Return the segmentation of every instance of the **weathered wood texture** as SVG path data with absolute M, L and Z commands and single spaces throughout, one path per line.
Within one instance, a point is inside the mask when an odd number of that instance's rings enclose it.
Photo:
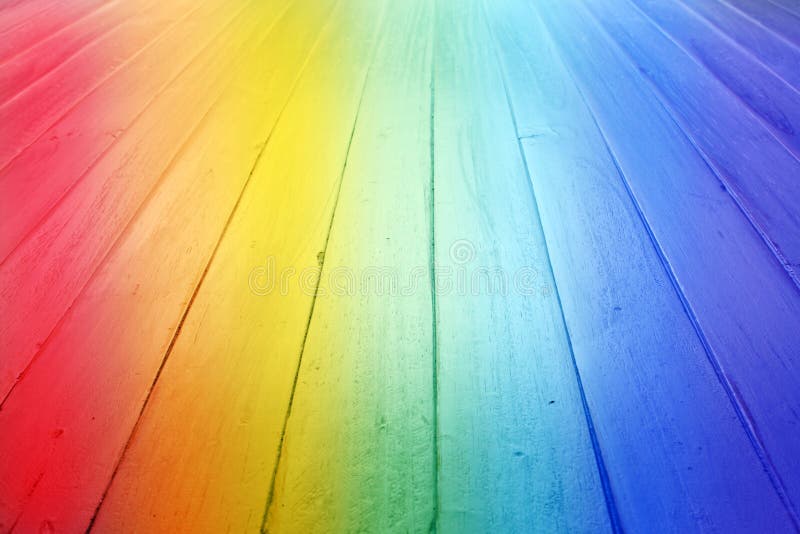
M 795 0 L 441 0 L 109 1 L 8 0 L 0 3 L 0 532 L 601 532 L 798 531 L 800 506 L 800 60 L 800 4 Z

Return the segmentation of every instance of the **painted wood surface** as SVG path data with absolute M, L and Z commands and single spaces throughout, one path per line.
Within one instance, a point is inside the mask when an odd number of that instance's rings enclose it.
M 792 503 L 800 502 L 799 440 L 794 439 L 792 429 L 797 426 L 800 403 L 800 390 L 794 387 L 800 375 L 791 362 L 800 352 L 796 334 L 800 325 L 800 294 L 790 278 L 781 272 L 780 265 L 768 252 L 739 206 L 734 206 L 723 193 L 730 193 L 724 174 L 697 155 L 694 144 L 673 127 L 674 119 L 658 111 L 638 77 L 630 80 L 641 87 L 638 91 L 631 85 L 628 92 L 633 95 L 638 92 L 647 117 L 660 117 L 666 127 L 648 128 L 650 136 L 672 131 L 671 138 L 682 145 L 684 157 L 667 157 L 646 159 L 644 150 L 618 149 L 621 166 L 637 165 L 630 170 L 633 191 L 640 194 L 642 208 L 672 268 L 722 374 L 746 421 L 776 484 Z M 794 175 L 778 167 L 770 173 L 770 179 L 756 195 L 767 196 L 793 180 L 785 178 Z M 708 214 L 705 222 L 680 231 L 676 225 L 683 217 L 675 217 L 678 209 L 687 209 L 685 217 L 696 217 L 698 212 Z M 622 125 L 618 114 L 608 119 L 610 136 L 635 147 L 633 137 L 623 132 L 611 131 L 611 122 Z M 695 191 L 696 195 L 664 196 L 670 183 L 676 183 L 674 192 Z M 606 101 L 598 101 L 598 115 L 615 111 Z M 721 202 L 710 206 L 697 200 L 716 198 Z M 636 65 L 620 66 L 619 72 L 638 70 Z M 790 194 L 779 200 L 793 202 L 800 197 Z M 645 179 L 659 168 L 658 179 Z M 650 142 L 667 143 L 667 139 L 657 138 Z M 631 97 L 625 104 L 630 109 L 634 101 Z M 615 96 L 626 86 L 615 87 Z M 760 313 L 753 314 L 754 306 Z M 623 61 L 624 54 L 616 56 Z
M 40 137 L 71 108 L 87 96 L 113 72 L 165 34 L 192 13 L 187 3 L 176 2 L 168 3 L 169 9 L 163 7 L 155 8 L 155 3 L 144 3 L 141 18 L 134 18 L 125 26 L 118 31 L 106 34 L 87 47 L 84 53 L 70 58 L 57 68 L 28 86 L 0 106 L 0 122 L 5 126 L 0 137 L 3 141 L 0 151 L 0 168 L 4 168 Z
M 159 530 L 256 531 L 261 527 L 276 462 L 280 441 L 313 299 L 309 286 L 308 268 L 318 267 L 318 255 L 323 252 L 370 59 L 385 5 L 374 2 L 351 4 L 340 2 L 331 13 L 318 3 L 305 4 L 326 26 L 305 70 L 263 153 L 182 326 L 95 523 L 98 531 L 155 528 Z M 270 257 L 279 265 L 295 268 L 295 276 L 285 289 L 265 293 L 250 279 L 255 269 L 265 267 Z M 192 448 L 165 438 L 190 428 Z M 308 214 L 313 214 L 313 225 L 304 224 Z M 316 147 L 312 158 L 306 147 Z M 295 143 L 301 137 L 309 145 Z
M 0 0 L 0 532 L 796 532 L 800 527 L 800 396 L 800 212 L 798 123 L 800 119 L 800 8 L 795 0 L 465 0 L 110 1 Z
M 568 23 L 579 21 L 574 6 L 543 2 L 539 10 L 557 43 L 549 42 L 544 25 L 520 8 L 503 12 L 500 34 L 504 36 L 513 100 L 552 261 L 566 322 L 605 460 L 621 526 L 627 531 L 646 531 L 651 524 L 669 524 L 677 530 L 741 527 L 747 529 L 773 520 L 777 529 L 792 526 L 781 502 L 751 445 L 690 321 L 636 205 L 631 198 L 614 155 L 559 55 L 573 61 L 578 44 L 564 43 Z M 596 47 L 596 56 L 581 58 L 581 64 L 608 65 L 606 56 Z M 729 502 L 752 502 L 750 509 L 730 510 Z M 525 36 L 525 28 L 535 28 L 536 40 Z M 642 484 L 660 486 L 655 492 L 643 490 Z M 646 475 L 654 470 L 662 474 L 656 481 Z M 590 28 L 581 27 L 581 35 L 591 38 Z M 611 252 L 625 247 L 625 257 Z M 596 75 L 597 86 L 606 80 Z M 768 504 L 759 500 L 769 494 Z
M 770 1 L 748 0 L 724 0 L 724 1 L 750 18 L 758 24 L 762 25 L 779 35 L 794 46 L 800 46 L 800 17 L 781 7 Z
M 788 46 L 785 41 L 765 27 L 753 23 L 746 15 L 723 3 L 719 0 L 681 0 L 685 6 L 706 20 L 744 48 L 744 52 L 755 56 L 777 74 L 793 86 L 796 90 L 800 90 L 800 48 Z
M 434 221 L 437 276 L 437 374 L 439 474 L 438 489 L 440 506 L 438 528 L 446 532 L 539 531 L 608 531 L 610 524 L 601 480 L 545 246 L 486 17 L 481 2 L 441 2 L 437 5 L 434 83 Z
M 796 158 L 800 155 L 800 92 L 731 40 L 717 33 L 700 18 L 678 5 L 650 0 L 635 0 L 634 4 L 650 19 L 658 30 L 664 33 L 692 59 L 699 64 L 697 68 L 687 63 L 687 72 L 699 71 L 702 66 L 719 81 L 722 88 L 731 92 L 739 101 L 728 99 L 732 106 L 740 106 L 742 101 L 748 108 Z M 658 57 L 666 61 L 667 53 Z M 764 142 L 771 142 L 767 136 Z
M 23 1 L 4 4 L 0 17 L 0 61 L 5 61 L 30 48 L 51 34 L 59 31 L 97 10 L 104 3 L 99 0 L 89 0 L 64 4 L 47 0 L 40 1 Z
M 18 50 L 17 54 L 0 64 L 0 103 L 4 103 L 24 90 L 38 79 L 45 75 L 104 35 L 115 30 L 125 21 L 125 17 L 132 17 L 136 12 L 130 9 L 130 4 L 119 5 L 115 2 L 107 2 L 96 10 L 51 34 L 27 49 Z
M 158 185 L 163 174 L 180 155 L 182 146 L 190 137 L 193 129 L 229 81 L 229 56 L 244 46 L 248 32 L 243 28 L 223 24 L 222 31 L 215 33 L 210 42 L 192 42 L 192 48 L 202 46 L 179 71 L 177 77 L 162 87 L 149 86 L 150 92 L 141 95 L 146 107 L 127 130 L 117 133 L 119 139 L 109 139 L 110 147 L 87 169 L 75 168 L 76 160 L 68 146 L 60 146 L 54 159 L 26 161 L 7 175 L 9 180 L 6 200 L 29 195 L 53 206 L 0 267 L 2 305 L 17 312 L 1 322 L 3 344 L 12 357 L 1 361 L 2 391 L 4 396 L 44 343 L 57 322 L 71 304 L 114 242 L 145 200 Z M 43 180 L 50 181 L 51 189 L 65 189 L 63 199 L 24 190 L 30 187 L 27 177 L 40 172 Z M 65 135 L 89 121 L 100 128 L 89 109 L 76 110 L 73 121 L 63 121 Z M 123 79 L 114 89 L 116 95 L 130 94 Z M 163 118 L 168 112 L 176 119 L 173 127 L 163 128 Z M 178 54 L 177 42 L 186 41 L 186 34 L 178 34 L 169 49 Z M 92 128 L 86 132 L 108 138 L 106 130 Z M 225 21 L 245 20 L 245 14 L 238 11 Z M 189 89 L 203 83 L 206 91 L 194 92 Z M 173 95 L 186 92 L 187 96 L 176 103 Z M 150 71 L 157 55 L 142 67 Z M 44 170 L 55 164 L 56 173 L 48 174 Z M 26 217 L 31 213 L 24 209 L 16 211 Z M 52 291 L 54 283 L 58 285 L 58 292 Z M 24 191 L 15 190 L 18 183 Z M 42 207 L 34 202 L 35 209 Z
M 800 278 L 796 271 L 800 258 L 800 212 L 797 205 L 800 198 L 800 185 L 794 180 L 776 180 L 774 176 L 800 176 L 800 159 L 779 142 L 750 114 L 735 112 L 742 104 L 674 45 L 627 2 L 618 2 L 602 2 L 591 6 L 609 33 L 640 70 L 689 137 L 701 152 L 752 222 L 768 242 L 800 288 Z M 773 117 L 772 124 L 794 137 L 791 116 L 796 113 L 795 105 L 765 91 L 761 95 L 759 108 Z M 754 95 L 758 89 L 757 73 L 749 84 Z M 724 80 L 736 88 L 736 80 Z M 746 105 L 753 106 L 755 101 L 751 98 Z M 691 84 L 681 83 L 680 80 L 691 80 Z
M 4 495 L 9 499 L 4 514 L 17 514 L 19 528 L 33 526 L 43 518 L 60 530 L 81 530 L 89 522 L 113 472 L 179 322 L 260 150 L 281 108 L 270 104 L 287 99 L 293 72 L 298 68 L 313 39 L 303 41 L 297 23 L 280 27 L 295 36 L 300 62 L 265 64 L 256 69 L 240 63 L 226 73 L 235 77 L 224 93 L 205 114 L 182 149 L 182 157 L 165 174 L 157 193 L 151 196 L 81 295 L 80 303 L 71 309 L 31 368 L 31 379 L 21 383 L 0 414 L 10 427 L 25 428 L 26 439 L 0 439 L 3 458 L 12 459 L 24 451 L 33 458 L 30 463 L 3 462 Z M 251 47 L 254 51 L 267 50 L 275 38 L 288 44 L 287 34 L 273 35 L 270 26 L 258 29 L 255 20 L 285 20 L 289 15 L 270 14 L 262 8 L 250 11 L 253 24 L 243 36 L 260 45 Z M 95 470 L 76 473 L 73 469 L 97 440 L 108 444 L 94 455 Z M 56 489 L 78 478 L 81 492 L 55 500 Z M 89 329 L 83 328 L 99 307 L 116 310 Z M 136 317 L 137 329 L 120 328 L 117 314 Z M 218 133 L 220 128 L 236 133 L 220 144 Z M 26 406 L 38 402 L 36 418 L 30 418 Z M 39 473 L 44 465 L 62 466 L 40 477 Z M 273 108 L 273 112 L 251 114 L 261 106 Z M 171 217 L 181 217 L 182 226 L 170 225 Z M 119 277 L 137 264 L 137 274 Z M 43 390 L 52 391 L 45 401 L 39 400 Z M 146 344 L 135 342 L 150 331 Z M 263 91 L 272 81 L 273 91 Z M 294 49 L 284 48 L 288 58 Z M 281 66 L 291 72 L 282 75 Z
M 268 513 L 264 527 L 267 532 L 426 532 L 436 521 L 435 475 L 436 471 L 434 384 L 433 317 L 430 287 L 430 195 L 430 99 L 433 5 L 424 1 L 391 4 L 367 76 L 321 268 L 321 278 L 305 340 L 273 486 L 267 501 Z M 385 109 L 384 102 L 393 101 L 391 110 Z
M 797 0 L 769 0 L 774 4 L 795 15 L 800 16 L 800 3 L 797 2 Z
M 22 150 L 4 169 L 0 184 L 4 194 L 0 206 L 14 214 L 9 223 L 10 229 L 4 233 L 0 242 L 0 261 L 4 264 L 19 245 L 53 209 L 78 181 L 96 166 L 106 153 L 167 86 L 189 65 L 198 61 L 198 53 L 213 45 L 219 31 L 200 40 L 188 39 L 204 26 L 202 20 L 226 14 L 225 20 L 232 21 L 235 15 L 221 5 L 209 4 L 208 9 L 198 8 L 198 19 L 191 19 L 164 34 L 162 38 L 127 60 L 96 88 L 84 94 L 75 102 L 56 102 L 47 111 L 55 113 L 55 119 L 45 132 Z M 52 80 L 48 78 L 41 81 L 45 89 L 52 83 L 81 86 L 81 80 Z M 22 197 L 31 199 L 22 209 L 11 210 L 12 199 Z M 34 109 L 23 108 L 37 121 L 44 122 L 47 117 Z M 2 132 L 17 130 L 20 126 L 10 121 Z M 163 62 L 162 57 L 169 52 L 175 62 Z M 99 61 L 95 58 L 86 62 L 92 66 Z M 99 112 L 106 109 L 113 110 L 107 114 Z M 145 79 L 146 83 L 136 83 L 140 79 Z M 58 94 L 50 98 L 58 101 Z

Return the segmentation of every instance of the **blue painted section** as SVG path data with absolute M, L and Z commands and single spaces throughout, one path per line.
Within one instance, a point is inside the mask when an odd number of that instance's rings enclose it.
M 788 41 L 796 46 L 800 46 L 800 17 L 774 3 L 770 0 L 723 0 L 728 4 L 739 10 L 758 23 L 773 31 Z
M 568 328 L 622 527 L 633 532 L 648 531 L 661 524 L 665 530 L 792 531 L 796 526 L 789 486 L 782 475 L 795 473 L 790 425 L 764 435 L 759 424 L 771 429 L 794 424 L 796 375 L 781 375 L 776 365 L 792 357 L 800 308 L 791 278 L 702 156 L 646 77 L 580 2 L 552 1 L 535 3 L 536 14 L 523 2 L 504 1 L 492 16 L 501 43 L 512 102 L 526 156 Z M 754 301 L 776 321 L 766 324 L 752 315 Z M 741 394 L 747 381 L 758 390 L 777 389 L 762 396 Z M 613 4 L 618 18 L 635 7 Z M 748 262 L 741 262 L 741 250 L 748 251 Z M 611 4 L 589 3 L 599 10 Z
M 796 89 L 800 89 L 800 48 L 791 46 L 781 37 L 769 29 L 756 23 L 744 13 L 718 0 L 679 0 L 683 5 L 706 20 L 724 34 L 742 47 L 742 54 L 751 55 L 761 61 L 779 76 L 785 80 Z

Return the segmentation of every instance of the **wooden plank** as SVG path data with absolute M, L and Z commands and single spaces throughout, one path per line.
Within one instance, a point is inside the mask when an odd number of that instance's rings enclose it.
M 193 11 L 188 0 L 160 3 L 149 0 L 142 11 L 117 31 L 105 35 L 84 49 L 82 53 L 71 58 L 0 106 L 0 171 L 4 171 L 10 163 L 34 143 L 42 138 L 47 130 L 55 124 L 78 103 L 86 98 L 99 86 L 116 74 L 133 59 L 162 39 L 173 29 L 181 26 Z M 107 102 L 103 112 L 119 104 Z
M 724 106 L 715 97 L 720 91 L 706 97 L 717 105 L 713 107 L 723 112 L 733 109 L 741 111 L 742 104 L 748 108 L 797 159 L 800 154 L 800 92 L 772 72 L 762 63 L 748 54 L 733 41 L 690 11 L 677 4 L 660 2 L 652 0 L 633 0 L 634 4 L 663 32 L 686 53 L 700 65 L 706 69 L 738 98 L 727 98 L 728 105 Z M 702 70 L 685 61 L 681 64 L 671 63 L 677 77 L 684 72 L 692 78 L 702 75 Z M 710 121 L 716 118 L 707 112 Z
M 135 12 L 132 5 L 127 2 L 119 6 L 117 2 L 108 2 L 96 10 L 65 28 L 47 37 L 35 45 L 0 64 L 0 106 L 18 93 L 96 40 L 113 31 L 129 17 L 133 16 Z
M 6 31 L 8 27 L 22 19 L 29 17 L 31 13 L 35 14 L 39 10 L 46 4 L 46 0 L 4 0 L 0 6 L 0 31 Z
M 217 16 L 219 28 L 209 30 L 208 23 L 187 26 L 163 43 L 166 48 L 153 49 L 161 55 L 148 57 L 148 61 L 139 67 L 144 72 L 155 64 L 169 64 L 164 59 L 172 50 L 176 57 L 187 61 L 172 66 L 172 78 L 160 87 L 149 86 L 149 91 L 132 88 L 128 83 L 113 84 L 99 98 L 125 103 L 124 95 L 133 96 L 133 102 L 147 107 L 87 171 L 77 165 L 86 146 L 69 136 L 70 131 L 85 131 L 88 136 L 105 136 L 108 123 L 81 108 L 60 124 L 58 131 L 67 140 L 58 144 L 58 155 L 46 162 L 33 162 L 43 177 L 57 177 L 48 185 L 66 188 L 65 194 L 0 267 L 0 303 L 17 312 L 12 316 L 4 316 L 0 322 L 0 342 L 4 351 L 12 356 L 0 361 L 0 393 L 5 396 L 96 268 L 102 258 L 167 168 L 189 134 L 227 82 L 230 59 L 245 42 L 244 36 L 236 36 L 230 29 L 242 11 L 223 7 L 221 11 L 212 10 L 207 16 Z M 4 207 L 19 198 L 34 199 L 4 185 Z M 27 211 L 37 204 L 31 200 L 25 208 L 14 211 L 7 222 L 16 225 Z M 211 35 L 205 43 L 193 36 L 207 32 Z M 25 170 L 21 168 L 16 183 L 24 184 Z M 180 43 L 191 44 L 192 50 L 180 49 Z M 173 117 L 169 127 L 165 126 L 164 117 Z M 55 279 L 60 291 L 51 291 Z M 185 98 L 174 97 L 184 91 Z M 70 178 L 78 182 L 70 187 Z
M 232 20 L 234 13 L 226 5 L 212 2 L 198 7 L 190 19 L 165 35 L 89 95 L 66 112 L 43 136 L 11 162 L 0 174 L 0 206 L 11 214 L 6 218 L 4 231 L 0 235 L 0 266 L 4 263 L 17 246 L 31 233 L 85 174 L 89 172 L 162 92 L 210 45 L 221 29 L 217 24 L 221 17 L 225 20 Z M 194 35 L 210 36 L 202 41 L 195 40 Z M 25 205 L 18 206 L 17 198 L 26 198 Z M 14 126 L 8 126 L 8 132 L 14 131 Z
M 168 82 L 180 73 L 195 53 L 202 48 L 202 44 L 187 37 L 196 33 L 198 24 L 210 26 L 208 14 L 218 15 L 223 6 L 212 4 L 196 8 L 195 17 L 178 25 L 176 31 L 165 33 L 133 61 L 122 66 L 103 84 L 93 90 L 83 87 L 88 93 L 68 106 L 61 99 L 66 89 L 50 89 L 48 85 L 61 75 L 56 71 L 41 79 L 37 90 L 49 91 L 53 94 L 44 99 L 40 106 L 63 115 L 49 118 L 55 123 L 48 126 L 44 133 L 0 171 L 0 208 L 9 213 L 0 236 L 0 264 L 4 263 L 9 255 L 76 182 L 116 140 Z M 12 121 L 0 127 L 0 138 L 25 137 L 25 122 L 31 122 L 26 119 L 19 123 Z M 80 74 L 68 74 L 72 81 L 65 86 L 73 91 L 80 92 Z M 94 70 L 96 66 L 89 58 L 85 69 Z M 169 50 L 176 61 L 163 61 Z M 116 38 L 125 40 L 125 26 Z M 21 206 L 15 201 L 24 197 L 27 201 Z
M 0 428 L 15 440 L 0 440 L 3 457 L 17 460 L 2 465 L 3 493 L 15 505 L 11 510 L 3 509 L 3 519 L 23 510 L 17 525 L 35 525 L 50 522 L 57 531 L 83 531 L 104 492 L 185 309 L 265 141 L 278 116 L 322 24 L 324 11 L 311 18 L 307 2 L 299 2 L 277 20 L 275 11 L 281 4 L 254 5 L 232 29 L 234 33 L 253 36 L 230 75 L 235 79 L 209 113 L 161 184 L 72 308 L 47 347 L 0 412 Z M 38 407 L 35 417 L 31 417 L 28 408 L 34 401 Z M 186 98 L 182 91 L 174 91 L 171 99 Z M 92 463 L 87 469 L 86 451 L 91 449 Z M 51 435 L 54 428 L 63 429 L 55 441 Z M 82 466 L 77 474 L 71 468 Z
M 610 147 L 670 271 L 707 348 L 708 356 L 773 484 L 791 509 L 798 500 L 800 444 L 793 437 L 800 411 L 800 395 L 796 387 L 800 376 L 790 362 L 797 356 L 797 334 L 800 329 L 800 296 L 795 286 L 687 137 L 683 134 L 642 77 L 641 71 L 600 31 L 583 8 L 573 1 L 562 6 L 552 2 L 543 10 L 551 33 L 564 51 L 565 57 Z M 711 454 L 708 460 L 691 464 L 693 478 L 702 465 L 728 467 L 710 472 L 706 484 L 729 477 L 743 478 L 709 489 L 709 496 L 723 488 L 736 493 L 716 498 L 709 506 L 721 506 L 721 520 L 734 520 L 739 513 L 749 515 L 737 528 L 766 513 L 763 525 L 756 521 L 752 528 L 762 529 L 781 514 L 767 511 L 773 505 L 763 502 L 770 492 L 748 494 L 754 486 L 742 469 L 745 450 L 732 459 L 730 433 L 719 426 L 731 417 L 698 417 L 704 402 L 686 402 L 690 423 L 701 426 L 701 432 L 719 432 L 718 443 L 725 443 L 725 450 L 714 452 L 714 440 L 703 447 L 702 455 Z M 660 379 L 678 389 L 672 398 L 683 400 L 686 381 L 691 375 L 683 379 Z M 663 351 L 665 371 L 677 361 L 670 351 Z M 621 9 L 614 12 L 623 19 L 626 13 Z M 714 421 L 714 429 L 707 428 L 708 421 Z M 580 34 L 581 40 L 566 37 Z
M 19 15 L 23 11 L 22 16 L 25 16 L 24 11 L 29 4 L 35 4 L 43 2 L 45 0 L 34 1 L 36 0 L 4 0 L 0 6 L 0 28 L 5 29 L 7 24 L 10 22 L 15 21 L 15 17 Z
M 723 0 L 728 4 L 788 41 L 795 46 L 800 47 L 800 17 L 794 15 L 768 1 L 750 0 Z
M 391 4 L 386 15 L 388 22 L 367 79 L 328 244 L 325 250 L 321 281 L 303 350 L 265 530 L 269 532 L 425 532 L 435 523 L 435 421 L 433 357 L 433 323 L 430 270 L 430 188 L 432 4 L 424 0 Z
M 297 281 L 305 268 L 317 266 L 318 254 L 323 251 L 361 92 L 384 4 L 368 0 L 359 2 L 341 2 L 331 16 L 319 43 L 255 170 L 249 186 L 224 236 L 160 375 L 95 523 L 96 530 L 248 532 L 259 531 L 277 458 L 278 446 L 313 298 Z M 271 256 L 277 265 L 295 267 L 295 274 L 284 290 L 261 294 L 249 281 L 255 269 Z M 305 14 L 316 13 L 320 2 L 310 2 Z
M 15 28 L 26 21 L 42 13 L 48 6 L 53 4 L 51 0 L 5 0 L 0 6 L 0 35 L 4 36 L 14 32 Z
M 795 88 L 800 90 L 800 49 L 788 45 L 785 41 L 737 10 L 716 0 L 681 0 L 685 6 L 693 11 L 718 28 L 749 51 Z
M 606 57 L 607 46 L 592 39 L 594 28 L 581 26 L 576 4 L 556 2 L 537 3 L 547 20 L 547 29 L 523 2 L 508 1 L 498 6 L 497 21 L 511 96 L 543 224 L 573 350 L 606 464 L 622 528 L 633 532 L 650 530 L 653 525 L 666 525 L 676 531 L 774 526 L 776 530 L 791 528 L 791 523 L 722 387 L 676 291 L 595 120 L 562 62 L 548 32 L 558 41 L 571 64 L 590 65 L 605 74 L 592 71 L 592 84 L 581 89 L 608 92 L 619 99 L 617 106 L 627 106 L 630 98 L 616 82 L 619 68 Z M 668 139 L 647 139 L 653 161 L 673 160 L 675 146 Z M 626 122 L 630 137 L 645 137 L 648 131 L 661 132 L 661 124 L 648 122 L 649 115 L 636 110 L 637 128 Z
M 102 0 L 88 0 L 66 3 L 53 0 L 43 0 L 36 2 L 26 2 L 18 4 L 8 11 L 3 10 L 0 19 L 0 62 L 6 61 L 15 55 L 31 47 L 51 34 L 76 21 L 102 6 Z
M 794 177 L 800 175 L 800 161 L 774 138 L 755 117 L 742 108 L 742 103 L 727 91 L 706 71 L 694 62 L 630 4 L 625 1 L 610 0 L 591 5 L 592 10 L 602 22 L 604 27 L 634 63 L 692 141 L 699 149 L 746 214 L 784 265 L 790 276 L 800 285 L 800 183 Z M 793 128 L 790 109 L 794 104 L 764 97 L 761 102 L 788 132 Z M 691 79 L 691 85 L 681 81 Z
M 800 3 L 796 0 L 767 0 L 770 2 L 797 16 L 800 16 Z
M 602 482 L 547 256 L 547 252 L 491 38 L 480 1 L 437 3 L 434 92 L 434 133 L 435 259 L 439 274 L 437 282 L 437 368 L 439 485 L 440 514 L 437 529 L 446 532 L 609 531 L 610 523 Z

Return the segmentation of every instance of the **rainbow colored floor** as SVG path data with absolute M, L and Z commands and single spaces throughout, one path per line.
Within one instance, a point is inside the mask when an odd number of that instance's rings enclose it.
M 1 0 L 0 19 L 0 533 L 425 532 L 796 532 L 800 527 L 800 0 Z

